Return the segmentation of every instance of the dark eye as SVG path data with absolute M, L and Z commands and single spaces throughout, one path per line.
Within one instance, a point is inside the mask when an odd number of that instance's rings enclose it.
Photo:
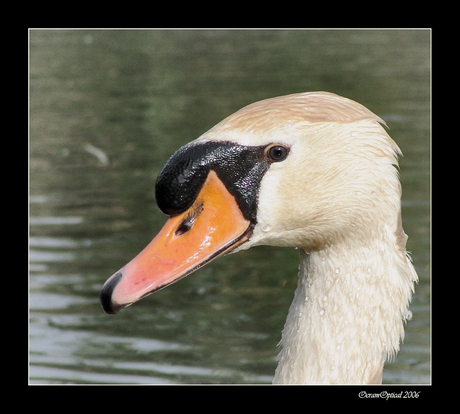
M 279 145 L 272 145 L 274 146 L 269 146 L 266 151 L 266 156 L 274 162 L 279 162 L 285 160 L 289 152 L 289 151 L 286 147 Z

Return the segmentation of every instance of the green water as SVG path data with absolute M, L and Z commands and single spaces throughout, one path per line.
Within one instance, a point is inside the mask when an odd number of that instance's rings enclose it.
M 430 383 L 430 31 L 395 31 L 298 31 L 47 31 L 30 31 L 30 312 L 30 383 L 270 383 L 276 366 L 277 345 L 297 281 L 298 254 L 292 249 L 261 247 L 216 260 L 189 277 L 145 299 L 112 317 L 104 314 L 99 303 L 100 288 L 108 277 L 132 258 L 153 238 L 166 219 L 154 203 L 154 181 L 163 164 L 176 149 L 193 139 L 242 106 L 264 98 L 296 92 L 326 90 L 359 101 L 386 120 L 392 136 L 406 155 L 401 161 L 403 221 L 414 263 L 420 278 L 411 307 L 414 316 L 407 326 L 405 343 L 395 361 L 385 365 L 384 383 Z

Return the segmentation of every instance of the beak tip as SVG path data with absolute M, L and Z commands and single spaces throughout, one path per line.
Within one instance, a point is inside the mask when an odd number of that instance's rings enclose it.
M 112 276 L 109 280 L 107 280 L 102 289 L 100 295 L 100 301 L 103 309 L 105 313 L 110 314 L 115 314 L 124 307 L 127 305 L 120 305 L 112 301 L 112 295 L 114 290 L 123 276 L 121 272 L 117 272 L 116 274 Z

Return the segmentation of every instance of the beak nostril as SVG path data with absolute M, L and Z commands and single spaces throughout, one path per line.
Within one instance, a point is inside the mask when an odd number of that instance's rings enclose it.
M 192 229 L 198 216 L 201 214 L 204 209 L 203 206 L 203 202 L 199 199 L 191 208 L 187 214 L 186 214 L 185 218 L 178 227 L 175 232 L 175 236 L 180 236 L 186 233 Z
M 193 227 L 193 223 L 191 220 L 185 219 L 180 225 L 175 232 L 175 233 L 176 236 L 180 236 L 188 232 Z

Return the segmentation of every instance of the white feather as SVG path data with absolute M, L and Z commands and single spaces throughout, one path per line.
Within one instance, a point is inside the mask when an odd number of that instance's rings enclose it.
M 248 145 L 284 144 L 291 148 L 286 161 L 273 164 L 262 179 L 258 201 L 257 225 L 251 238 L 240 250 L 258 245 L 290 246 L 299 248 L 301 261 L 298 284 L 282 335 L 280 359 L 274 379 L 274 383 L 325 384 L 381 383 L 384 360 L 395 356 L 404 337 L 404 325 L 412 292 L 417 276 L 405 250 L 407 237 L 402 230 L 400 206 L 401 189 L 396 168 L 400 150 L 384 129 L 382 120 L 360 104 L 330 93 L 319 92 L 293 95 L 269 99 L 247 106 L 224 120 L 201 137 L 200 141 L 219 140 Z

